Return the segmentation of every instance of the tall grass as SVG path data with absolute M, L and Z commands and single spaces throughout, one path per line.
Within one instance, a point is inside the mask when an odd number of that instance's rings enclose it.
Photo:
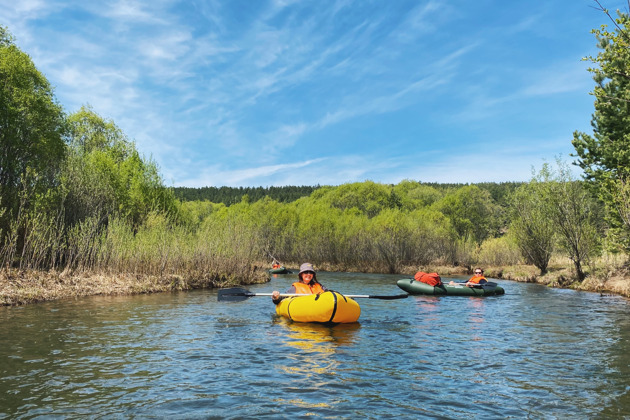
M 172 287 L 180 289 L 238 283 L 249 283 L 260 280 L 260 273 L 256 271 L 255 262 L 261 260 L 261 251 L 254 231 L 241 224 L 229 221 L 225 224 L 205 223 L 198 231 L 175 223 L 163 214 L 151 213 L 145 222 L 136 230 L 124 218 L 116 217 L 104 224 L 92 216 L 66 230 L 65 235 L 59 218 L 49 219 L 43 216 L 28 215 L 15 222 L 12 231 L 0 250 L 0 260 L 3 267 L 11 267 L 17 257 L 20 269 L 41 270 L 56 268 L 63 272 L 82 273 L 132 274 L 137 276 L 172 277 L 178 280 Z

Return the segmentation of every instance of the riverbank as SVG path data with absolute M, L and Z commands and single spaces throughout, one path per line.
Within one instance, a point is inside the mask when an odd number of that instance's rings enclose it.
M 243 281 L 225 276 L 213 276 L 205 278 L 201 276 L 188 277 L 176 275 L 159 276 L 124 273 L 72 273 L 52 271 L 19 270 L 3 269 L 0 273 L 0 306 L 13 306 L 62 299 L 102 295 L 126 295 L 190 290 L 204 288 L 212 288 L 229 287 L 245 283 Z M 246 284 L 261 283 L 268 280 L 267 273 L 260 270 L 254 270 L 253 275 L 247 278 Z
M 619 267 L 615 269 L 598 271 L 596 274 L 588 276 L 583 282 L 577 281 L 571 270 L 565 267 L 551 267 L 548 273 L 541 276 L 539 270 L 531 266 L 519 266 L 515 267 L 491 268 L 484 271 L 488 277 L 501 278 L 515 281 L 536 283 L 546 285 L 550 287 L 565 288 L 584 291 L 595 292 L 602 294 L 621 295 L 619 296 L 630 297 L 630 272 L 627 267 Z
M 60 299 L 75 298 L 99 295 L 124 295 L 191 290 L 202 288 L 217 288 L 259 283 L 263 283 L 269 280 L 267 269 L 260 268 L 263 264 L 253 268 L 250 276 L 243 280 L 222 276 L 184 276 L 174 275 L 160 276 L 123 273 L 70 273 L 66 272 L 4 269 L 0 271 L 0 306 L 14 306 Z M 548 273 L 542 277 L 536 266 L 522 265 L 502 267 L 484 267 L 486 277 L 542 284 L 549 286 L 630 297 L 630 270 L 625 264 L 606 270 L 600 269 L 581 283 L 575 281 L 570 269 L 564 264 L 555 264 L 550 266 Z M 445 277 L 471 274 L 466 267 L 437 266 L 433 267 L 406 267 L 402 270 L 401 277 L 411 277 L 418 271 L 436 272 Z M 321 264 L 316 268 L 321 271 L 362 271 L 356 268 L 329 264 Z M 298 263 L 287 263 L 286 268 L 299 267 Z

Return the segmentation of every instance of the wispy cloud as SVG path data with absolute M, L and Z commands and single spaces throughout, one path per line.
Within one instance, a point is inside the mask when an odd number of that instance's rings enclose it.
M 315 159 L 293 163 L 263 166 L 232 170 L 227 170 L 217 165 L 214 165 L 207 168 L 197 177 L 189 179 L 183 181 L 182 185 L 197 187 L 215 185 L 238 186 L 271 178 L 273 176 L 285 174 L 295 171 L 302 170 L 325 160 L 325 158 Z M 276 185 L 274 182 L 267 185 Z
M 562 149 L 561 133 L 590 115 L 589 101 L 580 102 L 593 86 L 577 51 L 588 51 L 575 36 L 575 21 L 585 25 L 585 33 L 600 23 L 590 9 L 568 8 L 562 0 L 551 0 L 536 10 L 525 4 L 489 0 L 484 8 L 475 3 L 430 0 L 393 2 L 341 0 L 321 4 L 294 0 L 251 1 L 246 8 L 224 1 L 184 2 L 176 0 L 108 0 L 99 3 L 76 0 L 0 0 L 0 24 L 7 24 L 23 48 L 52 83 L 61 102 L 70 113 L 89 102 L 100 115 L 114 120 L 138 145 L 140 151 L 157 159 L 167 181 L 182 185 L 230 185 L 300 183 L 335 183 L 372 178 L 376 181 L 419 176 L 472 177 L 464 170 L 447 170 L 449 160 L 464 165 L 471 150 L 483 150 L 496 164 L 483 175 L 504 174 L 528 159 L 539 159 L 537 154 L 497 152 L 496 145 L 519 137 L 533 150 L 549 153 Z M 429 155 L 440 165 L 418 167 L 416 160 Z M 551 117 L 561 107 L 562 118 Z
M 160 1 L 156 1 L 149 4 L 145 2 L 134 0 L 119 0 L 115 1 L 110 1 L 106 3 L 108 7 L 102 8 L 93 8 L 92 11 L 97 14 L 101 9 L 104 17 L 120 21 L 124 21 L 136 23 L 166 24 L 168 21 L 157 15 L 155 11 L 151 10 L 161 6 Z
M 593 87 L 592 77 L 587 70 L 588 65 L 585 63 L 580 63 L 577 59 L 569 62 L 559 63 L 553 64 L 546 68 L 532 74 L 533 82 L 523 87 L 520 92 L 523 96 L 539 96 L 552 95 L 575 92 L 586 92 Z

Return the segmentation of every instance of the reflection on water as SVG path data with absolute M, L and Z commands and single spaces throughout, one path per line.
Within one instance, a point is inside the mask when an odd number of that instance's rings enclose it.
M 356 337 L 356 333 L 361 327 L 360 323 L 351 323 L 334 325 L 330 325 L 314 323 L 298 323 L 289 321 L 281 317 L 277 317 L 276 322 L 284 327 L 287 331 L 286 340 L 286 345 L 316 352 L 334 352 L 340 346 L 352 345 Z
M 500 281 L 507 295 L 486 298 L 417 296 L 401 300 L 361 299 L 362 316 L 359 323 L 331 326 L 290 322 L 276 315 L 269 298 L 257 297 L 241 302 L 217 302 L 216 291 L 86 299 L 0 309 L 0 418 L 69 417 L 284 418 L 314 416 L 336 418 L 621 418 L 630 416 L 630 306 L 627 299 Z M 320 279 L 330 288 L 348 293 L 383 295 L 400 293 L 395 284 L 398 276 L 333 273 L 321 273 Z M 250 286 L 254 293 L 285 289 L 293 277 L 280 276 L 269 284 Z
M 341 324 L 333 326 L 313 323 L 295 323 L 281 317 L 276 317 L 275 322 L 280 325 L 286 330 L 286 335 L 282 339 L 282 343 L 286 348 L 288 357 L 292 362 L 278 367 L 279 371 L 296 381 L 294 387 L 299 388 L 307 384 L 308 388 L 319 388 L 323 390 L 330 389 L 336 381 L 337 372 L 341 368 L 339 358 L 333 357 L 342 347 L 353 345 L 356 337 L 356 333 L 361 327 L 359 323 Z M 292 406 L 298 409 L 333 408 L 334 404 L 319 402 L 313 402 L 306 399 L 296 397 L 289 399 L 278 399 L 279 403 Z

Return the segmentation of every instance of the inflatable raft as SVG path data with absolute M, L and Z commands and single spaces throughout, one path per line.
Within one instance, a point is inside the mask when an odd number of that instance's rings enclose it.
M 398 287 L 410 294 L 415 295 L 439 295 L 462 296 L 483 296 L 502 295 L 506 292 L 503 288 L 497 285 L 492 285 L 486 286 L 482 285 L 478 287 L 471 287 L 460 285 L 452 285 L 444 284 L 440 286 L 432 286 L 414 279 L 402 279 L 397 281 Z
M 361 312 L 359 304 L 354 300 L 334 291 L 328 291 L 318 295 L 312 295 L 292 297 L 285 298 L 276 305 L 276 313 L 293 321 L 298 322 L 337 323 L 352 323 L 357 321 Z
M 291 273 L 286 267 L 282 266 L 279 267 L 270 269 L 270 270 L 267 271 L 271 274 L 284 274 Z

